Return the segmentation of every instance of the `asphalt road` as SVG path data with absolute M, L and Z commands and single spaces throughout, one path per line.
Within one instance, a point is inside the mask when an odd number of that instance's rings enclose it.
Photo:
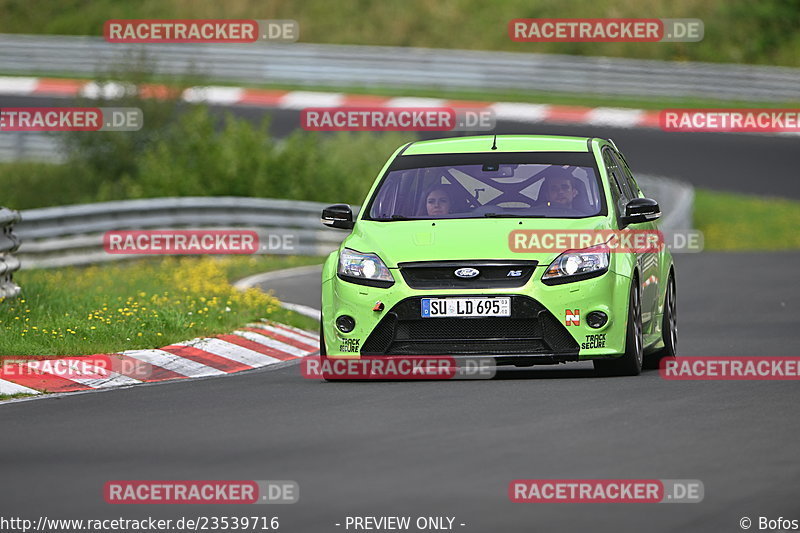
M 698 187 L 771 196 L 779 196 L 800 199 L 800 182 L 798 178 L 798 137 L 749 134 L 687 133 L 673 133 L 652 129 L 636 129 L 538 123 L 526 124 L 500 121 L 497 125 L 496 133 L 547 134 L 606 137 L 613 139 L 627 157 L 634 171 L 662 175 L 685 180 Z M 287 135 L 299 127 L 300 110 L 269 110 L 249 106 L 217 107 L 212 108 L 219 114 L 229 111 L 235 115 L 257 122 L 267 115 L 271 117 L 271 133 L 279 137 Z M 71 99 L 47 97 L 0 95 L 0 107 L 51 106 L 67 106 Z M 447 136 L 437 132 L 421 136 L 426 138 Z M 416 137 L 409 133 L 409 141 Z
M 800 468 L 796 452 L 800 429 L 797 382 L 678 382 L 662 380 L 654 370 L 633 378 L 597 378 L 586 364 L 506 372 L 490 381 L 329 384 L 302 379 L 297 366 L 188 382 L 157 385 L 0 405 L 0 516 L 79 518 L 279 515 L 283 532 L 342 531 L 346 515 L 455 516 L 458 531 L 738 531 L 740 517 L 800 518 Z M 764 254 L 706 254 L 677 256 L 681 355 L 797 355 L 795 329 L 800 320 L 800 286 L 793 281 L 800 253 Z M 114 506 L 103 503 L 102 484 L 113 479 L 293 479 L 300 484 L 300 504 L 279 506 Z M 701 479 L 706 497 L 700 504 L 511 504 L 506 494 L 509 481 L 521 478 L 614 478 Z M 311 274 L 270 284 L 277 294 L 295 303 L 318 306 L 318 278 Z

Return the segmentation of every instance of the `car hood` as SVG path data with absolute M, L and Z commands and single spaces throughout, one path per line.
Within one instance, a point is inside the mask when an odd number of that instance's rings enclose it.
M 515 252 L 511 250 L 509 236 L 513 230 L 548 230 L 552 231 L 610 229 L 605 216 L 580 219 L 524 219 L 512 218 L 428 220 L 380 222 L 365 220 L 358 221 L 352 233 L 345 241 L 345 247 L 364 253 L 377 253 L 389 268 L 396 268 L 398 263 L 417 261 L 498 259 L 534 260 L 547 265 L 564 250 L 529 252 Z

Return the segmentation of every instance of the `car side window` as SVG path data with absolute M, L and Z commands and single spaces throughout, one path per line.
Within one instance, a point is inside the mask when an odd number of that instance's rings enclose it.
M 639 187 L 630 170 L 624 157 L 621 154 L 617 153 L 612 155 L 617 160 L 618 166 L 625 178 L 632 196 L 631 198 L 637 198 L 643 196 Z
M 603 158 L 609 178 L 610 186 L 614 203 L 616 207 L 617 213 L 622 214 L 626 203 L 631 198 L 631 194 L 628 188 L 627 182 L 622 172 L 619 168 L 616 160 L 609 148 L 603 149 Z

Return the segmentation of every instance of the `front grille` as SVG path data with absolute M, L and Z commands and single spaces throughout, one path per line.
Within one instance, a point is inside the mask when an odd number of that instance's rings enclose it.
M 480 261 L 430 261 L 398 263 L 400 271 L 407 285 L 412 288 L 425 290 L 436 289 L 473 289 L 512 288 L 524 286 L 531 277 L 538 263 L 538 261 L 490 260 Z M 473 278 L 463 279 L 455 275 L 455 271 L 469 266 L 478 270 L 479 274 Z
M 406 298 L 394 306 L 378 324 L 362 346 L 361 355 L 483 355 L 506 354 L 577 354 L 579 346 L 566 329 L 548 310 L 537 301 L 527 296 L 511 295 L 511 317 L 467 317 L 421 318 L 421 297 Z
M 468 318 L 439 318 L 403 321 L 398 324 L 395 330 L 395 339 L 400 340 L 418 339 L 419 340 L 448 338 L 459 339 L 473 339 L 500 340 L 511 337 L 526 338 L 542 338 L 542 329 L 538 320 L 501 317 L 470 317 Z

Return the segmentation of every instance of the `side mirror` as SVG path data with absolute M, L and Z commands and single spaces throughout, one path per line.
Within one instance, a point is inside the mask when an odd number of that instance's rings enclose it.
M 661 217 L 661 213 L 660 208 L 656 200 L 648 198 L 636 198 L 629 201 L 625 206 L 625 212 L 623 217 L 621 217 L 621 222 L 626 225 L 630 224 L 654 221 Z
M 324 225 L 334 228 L 343 229 L 351 229 L 354 227 L 353 214 L 349 205 L 345 204 L 336 204 L 325 208 L 322 210 L 321 221 Z

